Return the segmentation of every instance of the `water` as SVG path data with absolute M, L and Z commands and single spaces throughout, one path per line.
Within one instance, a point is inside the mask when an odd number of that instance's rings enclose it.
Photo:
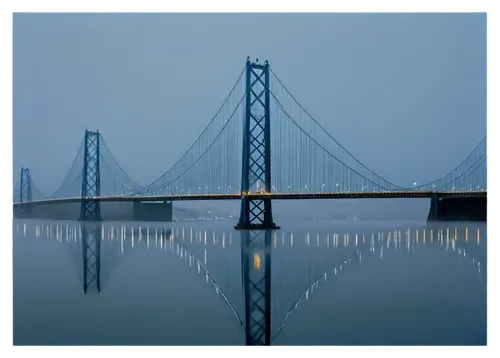
M 14 220 L 13 225 L 14 295 L 14 345 L 245 345 L 248 338 L 242 326 L 245 321 L 245 297 L 256 300 L 265 309 L 266 298 L 271 311 L 258 317 L 271 325 L 271 345 L 486 345 L 486 223 L 452 223 L 329 221 L 280 222 L 282 230 L 260 234 L 234 231 L 232 221 L 174 223 L 170 224 L 122 223 L 104 223 L 96 228 L 101 245 L 95 246 L 76 222 Z M 85 241 L 99 255 L 100 293 L 93 280 L 84 294 L 83 249 Z M 245 294 L 245 279 L 248 284 L 261 282 L 260 290 Z M 271 283 L 268 293 L 263 282 L 269 279 Z M 96 267 L 89 262 L 90 271 Z

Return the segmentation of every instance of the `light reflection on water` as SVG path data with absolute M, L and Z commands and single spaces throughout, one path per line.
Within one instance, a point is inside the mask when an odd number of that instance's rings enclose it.
M 250 274 L 270 279 L 271 285 L 266 297 L 271 306 L 269 314 L 263 321 L 269 321 L 271 344 L 318 344 L 322 345 L 397 344 L 486 344 L 486 225 L 482 223 L 434 223 L 426 225 L 384 222 L 290 223 L 269 235 L 269 244 L 243 249 L 239 232 L 232 230 L 229 222 L 172 224 L 122 223 L 104 223 L 99 227 L 101 292 L 93 291 L 84 294 L 82 279 L 82 229 L 78 222 L 32 221 L 15 220 L 14 225 L 14 344 L 166 344 L 181 345 L 200 344 L 241 345 L 248 343 L 248 336 L 245 332 L 245 292 L 242 258 L 250 254 Z M 266 265 L 270 265 L 268 277 L 263 276 Z

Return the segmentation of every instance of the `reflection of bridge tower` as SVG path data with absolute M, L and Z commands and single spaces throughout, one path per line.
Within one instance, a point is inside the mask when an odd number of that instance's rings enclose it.
M 245 299 L 245 316 L 246 338 L 246 345 L 270 345 L 271 340 L 271 244 L 272 230 L 264 230 L 260 231 L 241 231 L 241 238 L 242 279 Z
M 86 130 L 85 134 L 84 145 L 83 175 L 82 179 L 81 206 L 80 220 L 101 220 L 100 209 L 100 202 L 94 198 L 100 196 L 100 144 L 100 133 Z
M 21 168 L 20 194 L 20 198 L 21 208 L 23 216 L 29 216 L 29 212 L 30 206 L 29 204 L 32 200 L 32 195 L 31 182 L 30 173 L 28 168 Z
M 250 193 L 259 183 L 263 183 L 263 187 L 258 190 L 269 193 L 271 189 L 271 166 L 270 111 L 269 72 L 269 65 L 266 60 L 265 65 L 251 62 L 247 57 L 246 68 L 246 95 L 242 158 L 241 209 L 239 221 L 235 229 L 251 229 L 274 228 L 270 198 L 262 199 L 249 199 L 246 194 Z
M 94 284 L 97 288 L 98 292 L 100 292 L 100 251 L 102 227 L 101 223 L 95 223 L 83 222 L 81 227 L 82 233 L 82 242 L 83 264 L 83 282 L 84 292 L 87 293 L 87 289 Z

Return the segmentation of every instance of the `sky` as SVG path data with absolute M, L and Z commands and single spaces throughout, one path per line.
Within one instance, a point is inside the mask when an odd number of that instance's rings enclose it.
M 85 129 L 100 130 L 115 157 L 130 176 L 143 184 L 150 183 L 168 169 L 187 149 L 208 123 L 228 93 L 244 65 L 247 56 L 269 61 L 274 71 L 298 100 L 334 138 L 371 169 L 391 182 L 407 186 L 414 182 L 426 182 L 442 176 L 459 164 L 486 134 L 486 14 L 213 14 L 15 14 L 13 46 L 13 146 L 14 184 L 18 179 L 21 166 L 29 167 L 34 180 L 42 191 L 49 193 L 58 187 L 72 163 Z

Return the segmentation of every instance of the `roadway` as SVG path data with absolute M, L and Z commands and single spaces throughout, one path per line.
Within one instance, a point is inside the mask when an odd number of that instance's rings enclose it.
M 437 193 L 439 198 L 456 197 L 487 197 L 487 191 L 444 191 L 440 192 L 430 191 L 414 191 L 398 191 L 376 192 L 335 192 L 313 193 L 279 193 L 257 194 L 246 194 L 247 197 L 253 199 L 291 200 L 320 199 L 367 199 L 426 198 L 430 198 Z M 144 202 L 167 201 L 191 201 L 214 200 L 241 200 L 242 196 L 240 193 L 230 194 L 220 194 L 193 194 L 173 195 L 139 196 L 111 196 L 89 197 L 85 199 L 92 200 L 96 200 L 102 202 L 128 202 L 139 201 Z M 34 200 L 29 203 L 30 205 L 43 204 L 50 204 L 80 202 L 82 197 L 70 197 L 68 198 Z M 21 202 L 15 202 L 14 206 L 21 205 Z

